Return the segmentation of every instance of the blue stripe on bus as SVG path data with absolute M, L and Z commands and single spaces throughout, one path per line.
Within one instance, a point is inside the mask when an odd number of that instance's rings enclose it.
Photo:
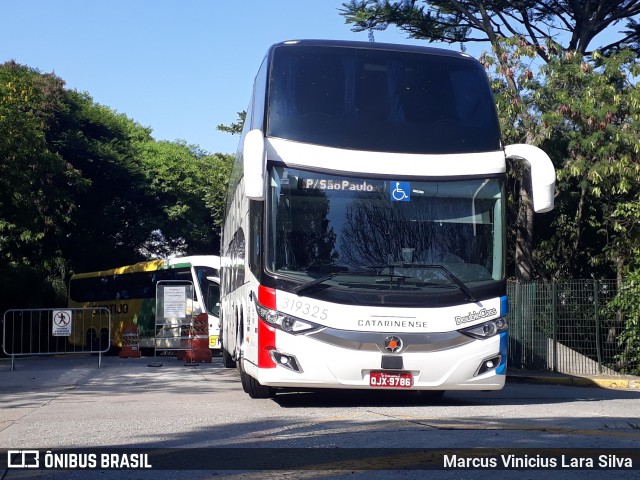
M 500 347 L 499 352 L 501 356 L 501 360 L 500 364 L 496 369 L 496 374 L 501 375 L 506 375 L 507 360 L 508 342 L 508 331 L 500 333 Z
M 500 316 L 503 317 L 509 314 L 509 304 L 508 297 L 503 295 L 500 299 Z

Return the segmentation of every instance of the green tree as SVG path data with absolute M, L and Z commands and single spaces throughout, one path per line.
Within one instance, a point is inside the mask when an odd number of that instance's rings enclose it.
M 546 61 L 550 58 L 545 47 L 549 41 L 557 42 L 562 36 L 567 39 L 563 45 L 565 49 L 587 55 L 596 36 L 617 23 L 625 21 L 626 30 L 621 31 L 618 38 L 597 48 L 605 54 L 627 45 L 640 53 L 640 28 L 635 18 L 640 14 L 640 0 L 634 0 L 546 0 L 542 1 L 522 0 L 493 1 L 476 0 L 352 0 L 343 4 L 340 13 L 356 32 L 374 29 L 385 29 L 389 25 L 395 25 L 409 37 L 434 42 L 470 44 L 477 43 L 486 43 L 495 48 L 501 39 L 517 37 L 536 49 L 538 55 Z
M 604 56 L 595 51 L 590 57 L 563 50 L 557 45 L 551 46 L 549 61 L 534 74 L 530 68 L 535 52 L 513 40 L 506 41 L 502 51 L 508 52 L 510 72 L 520 88 L 517 96 L 510 91 L 499 71 L 502 67 L 489 54 L 482 57 L 492 79 L 504 135 L 508 141 L 516 140 L 523 129 L 556 160 L 558 180 L 555 211 L 541 218 L 547 228 L 538 229 L 535 263 L 539 270 L 555 277 L 608 277 L 616 273 L 620 281 L 625 267 L 633 264 L 633 245 L 636 233 L 623 206 L 637 197 L 640 179 L 638 167 L 638 104 L 638 93 L 634 82 L 639 68 L 635 53 L 628 50 Z
M 5 286 L 14 282 L 12 291 L 34 291 L 33 298 L 52 298 L 50 291 L 57 295 L 57 304 L 65 295 L 65 284 L 71 270 L 79 272 L 107 268 L 139 261 L 150 255 L 213 253 L 219 251 L 219 234 L 231 157 L 220 154 L 210 155 L 198 147 L 181 142 L 156 142 L 151 136 L 151 130 L 104 106 L 96 104 L 88 94 L 65 89 L 63 79 L 11 62 L 0 65 L 0 256 L 3 266 L 0 283 Z M 0 306 L 9 305 L 15 300 L 4 298 L 9 289 L 3 288 Z M 42 278 L 42 286 L 21 284 Z
M 220 236 L 225 214 L 225 209 L 227 198 L 227 190 L 232 168 L 235 160 L 235 156 L 230 154 L 225 154 L 218 153 L 202 158 L 209 165 L 208 174 L 206 178 L 207 186 L 204 197 L 205 203 L 210 213 L 214 228 L 215 238 L 218 243 L 218 247 L 215 251 L 219 251 L 219 244 Z
M 596 47 L 608 55 L 626 45 L 638 51 L 640 34 L 635 18 L 640 14 L 640 0 L 574 2 L 566 0 L 492 2 L 479 0 L 404 0 L 400 1 L 378 0 L 354 0 L 344 4 L 341 13 L 355 31 L 361 31 L 377 26 L 395 25 L 411 37 L 433 42 L 470 44 L 485 43 L 491 47 L 485 58 L 486 65 L 496 67 L 491 71 L 504 135 L 507 143 L 525 142 L 549 148 L 558 147 L 557 154 L 563 155 L 562 147 L 567 141 L 540 128 L 539 113 L 532 101 L 536 94 L 534 90 L 543 84 L 545 74 L 540 75 L 535 65 L 552 61 L 556 69 L 558 52 L 573 52 L 586 63 L 594 62 L 589 57 L 593 43 L 598 34 L 620 22 L 626 21 L 626 30 L 622 31 L 614 41 Z M 522 176 L 521 167 L 516 165 L 511 174 L 512 208 L 517 212 L 513 223 L 515 258 L 511 260 L 516 278 L 526 280 L 536 275 L 536 263 L 533 252 L 534 241 L 533 214 L 526 181 Z M 562 156 L 556 156 L 556 167 L 562 167 Z M 565 39 L 564 45 L 555 43 L 557 38 Z M 577 96 L 577 102 L 587 100 Z M 571 194 L 560 190 L 560 195 Z
M 220 232 L 227 181 L 231 163 L 231 156 L 222 154 L 208 155 L 197 147 L 188 145 L 183 142 L 145 142 L 143 146 L 142 159 L 147 190 L 158 208 L 154 210 L 149 223 L 154 227 L 144 246 L 145 251 L 150 255 L 161 256 L 178 253 L 191 254 L 210 254 L 219 251 L 219 240 Z
M 634 51 L 628 50 L 605 57 L 594 51 L 589 61 L 578 53 L 566 52 L 543 68 L 545 81 L 535 95 L 535 106 L 541 113 L 541 135 L 554 139 L 564 161 L 558 171 L 558 186 L 564 194 L 559 197 L 557 213 L 552 224 L 554 236 L 542 245 L 541 256 L 549 260 L 548 254 L 555 250 L 554 262 L 545 266 L 557 276 L 564 275 L 587 277 L 596 273 L 615 272 L 620 283 L 623 275 L 635 264 L 635 246 L 638 240 L 637 221 L 629 207 L 640 200 L 640 94 L 633 80 L 640 75 L 640 64 Z
M 242 133 L 242 131 L 246 117 L 246 111 L 241 111 L 237 113 L 238 117 L 237 120 L 230 125 L 219 124 L 216 128 L 217 130 L 235 135 L 238 135 Z
M 152 140 L 149 129 L 143 128 L 122 114 L 118 114 L 107 107 L 96 104 L 88 94 L 64 90 L 64 107 L 57 112 L 56 127 L 49 135 L 48 142 L 58 155 L 82 175 L 84 181 L 83 188 L 70 188 L 68 194 L 73 200 L 75 207 L 70 224 L 62 243 L 63 253 L 73 271 L 90 271 L 135 262 L 143 259 L 140 248 L 156 226 L 149 221 L 157 207 L 147 192 L 141 159 L 142 143 Z
M 3 264 L 23 264 L 43 270 L 53 269 L 60 261 L 62 254 L 60 242 L 72 220 L 76 204 L 68 194 L 69 189 L 81 189 L 85 184 L 77 170 L 49 144 L 52 133 L 57 127 L 57 115 L 64 107 L 64 83 L 53 75 L 43 75 L 36 71 L 12 62 L 8 62 L 0 66 L 0 258 Z

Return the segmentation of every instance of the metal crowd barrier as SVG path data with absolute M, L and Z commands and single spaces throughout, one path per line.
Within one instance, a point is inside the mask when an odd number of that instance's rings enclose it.
M 11 357 L 11 371 L 15 370 L 15 357 L 20 356 L 82 354 L 98 354 L 98 368 L 101 367 L 102 355 L 111 349 L 112 330 L 111 319 L 111 314 L 108 308 L 102 307 L 90 308 L 23 309 L 12 309 L 5 312 L 3 318 L 3 328 L 2 345 L 4 354 Z

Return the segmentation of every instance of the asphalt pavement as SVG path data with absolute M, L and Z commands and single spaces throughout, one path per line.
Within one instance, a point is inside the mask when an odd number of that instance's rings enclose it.
M 198 452 L 200 447 L 227 446 L 228 438 L 235 438 L 234 446 L 261 444 L 274 446 L 283 439 L 298 446 L 305 446 L 308 440 L 349 444 L 364 431 L 370 446 L 377 437 L 384 444 L 396 444 L 410 429 L 412 438 L 424 438 L 418 444 L 458 445 L 461 430 L 467 439 L 477 435 L 486 436 L 489 429 L 493 443 L 505 437 L 508 445 L 518 445 L 525 438 L 536 444 L 553 447 L 560 436 L 568 448 L 577 445 L 595 446 L 602 438 L 607 446 L 616 440 L 621 445 L 637 437 L 637 424 L 623 417 L 601 416 L 603 406 L 596 400 L 604 395 L 619 403 L 621 411 L 629 411 L 629 396 L 633 402 L 640 387 L 640 378 L 627 376 L 570 376 L 551 372 L 509 371 L 507 382 L 542 383 L 585 387 L 583 395 L 574 389 L 548 388 L 536 400 L 520 402 L 516 397 L 502 401 L 503 408 L 497 408 L 505 418 L 493 415 L 495 399 L 466 406 L 459 394 L 452 404 L 435 404 L 418 414 L 412 414 L 412 408 L 423 408 L 410 403 L 391 416 L 392 405 L 378 405 L 341 412 L 341 406 L 325 410 L 311 399 L 310 408 L 304 408 L 305 397 L 287 402 L 262 402 L 266 418 L 247 419 L 246 409 L 255 407 L 256 402 L 241 394 L 238 375 L 235 370 L 222 368 L 222 360 L 215 356 L 212 363 L 186 363 L 172 356 L 129 358 L 77 355 L 0 358 L 0 449 L 21 449 L 27 434 L 29 448 L 47 448 L 51 445 L 90 448 L 143 446 L 153 449 L 180 448 L 179 454 Z M 94 472 L 89 477 L 85 471 L 24 472 L 3 469 L 0 460 L 0 478 L 37 478 L 41 480 L 148 478 L 162 480 L 213 478 L 219 474 L 205 476 L 193 471 L 153 470 L 147 476 L 113 470 Z M 480 478 L 488 472 L 438 472 L 442 478 Z M 531 409 L 555 410 L 549 416 L 534 413 L 532 421 L 520 413 L 525 404 Z M 349 478 L 390 478 L 387 471 L 348 474 Z M 578 417 L 556 412 L 565 401 Z M 478 412 L 476 417 L 468 414 L 448 415 L 449 408 Z M 422 478 L 419 472 L 403 472 L 402 479 Z M 532 475 L 523 478 L 554 478 L 550 472 Z M 359 420 L 352 429 L 344 421 L 352 419 L 357 411 Z M 521 478 L 522 472 L 513 471 L 500 478 Z M 233 403 L 239 408 L 220 411 L 219 406 Z M 250 478 L 288 478 L 283 476 L 265 477 L 263 470 Z M 623 392 L 596 391 L 603 388 L 629 391 Z M 300 478 L 300 471 L 294 471 L 289 478 Z M 219 423 L 216 415 L 230 416 Z M 573 476 L 563 478 L 583 478 L 579 471 Z M 334 436 L 315 435 L 334 431 Z M 80 429 L 77 439 L 72 434 Z M 137 401 L 130 400 L 133 393 Z
M 182 361 L 173 356 L 143 357 L 137 358 L 121 358 L 117 356 L 77 355 L 48 356 L 8 357 L 0 358 L 0 396 L 5 389 L 16 388 L 70 385 L 77 385 L 106 373 L 111 377 L 130 377 L 136 374 L 144 374 L 154 368 L 175 369 L 178 373 L 184 369 L 198 369 L 204 374 L 208 368 L 219 368 L 220 358 L 213 357 L 213 363 L 191 363 Z M 572 375 L 548 371 L 523 370 L 509 369 L 507 375 L 507 382 L 536 383 L 630 390 L 640 390 L 640 377 L 627 375 Z

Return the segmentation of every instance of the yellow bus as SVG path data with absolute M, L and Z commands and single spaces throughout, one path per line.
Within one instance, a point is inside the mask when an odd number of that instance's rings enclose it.
M 218 256 L 202 255 L 148 261 L 101 271 L 75 274 L 70 278 L 68 304 L 70 308 L 106 307 L 111 313 L 111 347 L 122 348 L 122 333 L 125 326 L 136 324 L 141 348 L 153 348 L 155 344 L 156 324 L 155 320 L 156 300 L 156 288 L 159 281 L 185 282 L 193 284 L 193 313 L 208 313 L 209 345 L 212 350 L 220 349 L 219 334 L 219 276 L 220 260 Z M 77 347 L 88 348 L 93 351 L 102 350 L 108 345 L 109 335 L 108 329 L 95 322 L 85 321 L 72 331 L 69 343 Z

